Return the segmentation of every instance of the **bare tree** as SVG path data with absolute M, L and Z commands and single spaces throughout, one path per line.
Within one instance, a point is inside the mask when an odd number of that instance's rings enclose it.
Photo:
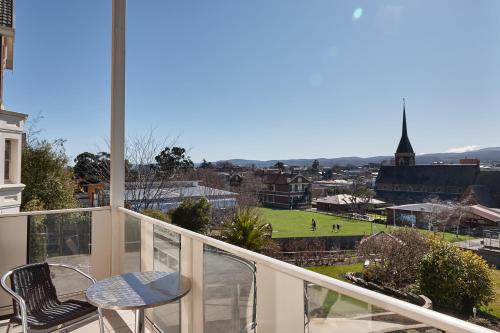
M 127 138 L 125 155 L 126 159 L 125 205 L 135 210 L 155 209 L 162 210 L 162 204 L 172 197 L 181 184 L 179 182 L 185 180 L 187 171 L 185 165 L 190 166 L 189 156 L 182 156 L 178 167 L 162 167 L 157 160 L 160 155 L 165 161 L 165 155 L 178 150 L 184 153 L 184 149 L 175 147 L 177 140 L 172 138 L 158 135 L 152 130 L 145 134 L 130 136 Z M 102 163 L 103 167 L 100 168 L 100 178 L 102 183 L 109 188 L 109 166 L 110 166 L 108 153 L 108 163 Z
M 388 286 L 399 288 L 405 287 L 414 283 L 417 273 L 419 260 L 429 251 L 429 245 L 426 237 L 417 230 L 409 228 L 401 228 L 393 231 L 389 234 L 381 232 L 363 239 L 358 246 L 358 254 L 366 260 L 370 260 L 369 268 L 364 271 L 365 279 Z
M 259 192 L 263 186 L 263 181 L 262 177 L 256 176 L 253 171 L 248 171 L 242 174 L 243 179 L 239 187 L 232 189 L 238 193 L 238 205 L 244 207 L 248 207 L 252 206 L 256 207 L 261 205 L 259 198 Z
M 428 230 L 437 230 L 454 232 L 458 235 L 460 228 L 465 226 L 471 217 L 470 209 L 467 198 L 461 201 L 443 201 L 436 197 L 429 197 L 426 201 L 431 204 L 426 209 L 424 221 L 427 222 Z
M 355 213 L 362 214 L 366 214 L 371 205 L 371 202 L 376 192 L 366 186 L 364 177 L 358 177 L 353 180 L 353 183 L 349 191 L 347 199 L 344 199 L 344 202 L 349 206 L 351 211 Z

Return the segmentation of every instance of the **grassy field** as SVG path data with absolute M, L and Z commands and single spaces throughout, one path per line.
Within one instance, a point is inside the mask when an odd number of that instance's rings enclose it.
M 284 210 L 265 208 L 260 208 L 261 213 L 268 223 L 272 224 L 273 230 L 273 238 L 294 237 L 334 236 L 370 235 L 373 227 L 373 233 L 380 231 L 391 231 L 394 227 L 362 221 L 357 221 L 319 213 L 296 210 Z M 448 233 L 442 234 L 446 240 L 454 242 L 470 239 L 470 236 L 458 236 Z M 311 231 L 311 221 L 313 217 L 317 222 L 317 231 Z M 332 224 L 339 224 L 341 227 L 339 232 L 332 231 Z M 423 230 L 421 232 L 428 232 Z
M 363 263 L 357 263 L 355 264 L 348 265 L 326 266 L 321 266 L 307 267 L 309 270 L 325 275 L 345 281 L 346 281 L 344 275 L 349 272 L 361 272 L 363 268 Z
M 485 306 L 482 310 L 496 316 L 496 317 L 500 317 L 500 270 L 495 270 L 493 275 L 494 275 L 495 286 L 496 292 L 496 297 L 495 301 L 491 303 L 486 307 Z

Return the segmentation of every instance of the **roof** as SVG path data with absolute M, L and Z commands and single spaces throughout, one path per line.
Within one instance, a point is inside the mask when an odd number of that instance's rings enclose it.
M 232 192 L 218 189 L 200 185 L 197 184 L 193 186 L 183 186 L 180 181 L 178 184 L 174 184 L 161 190 L 160 190 L 158 194 L 156 189 L 150 189 L 147 195 L 154 199 L 155 196 L 159 200 L 183 200 L 189 198 L 199 198 L 204 197 L 211 198 L 220 197 L 218 198 L 227 197 L 234 197 L 238 194 Z M 140 196 L 145 195 L 143 189 L 128 188 L 126 192 L 126 200 L 131 201 L 136 200 Z
M 487 187 L 496 203 L 493 207 L 500 207 L 500 171 L 494 170 L 482 170 L 479 174 L 475 183 L 477 185 L 481 185 Z
M 497 205 L 492 195 L 490 190 L 487 186 L 483 185 L 471 185 L 466 191 L 462 197 L 469 203 L 476 203 L 488 207 L 494 207 Z
M 403 244 L 403 242 L 398 238 L 388 233 L 383 232 L 385 231 L 381 231 L 374 234 L 364 238 L 360 241 L 360 244 L 362 244 L 368 241 L 381 238 L 381 239 L 385 239 L 387 241 L 396 241 L 399 243 Z
M 396 166 L 381 166 L 377 179 L 377 183 L 384 184 L 419 185 L 461 187 L 466 187 L 475 183 L 476 178 L 480 171 L 479 166 L 475 165 L 443 164 L 437 165 Z
M 436 212 L 437 210 L 450 209 L 450 207 L 446 205 L 441 204 L 429 203 L 418 203 L 416 204 L 411 204 L 395 206 L 387 207 L 387 209 L 412 212 L 425 212 L 427 213 Z
M 271 184 L 280 184 L 285 185 L 291 183 L 300 178 L 299 182 L 306 183 L 310 183 L 310 180 L 301 174 L 296 174 L 284 173 L 280 172 L 278 173 L 273 173 L 265 174 L 264 177 L 264 183 Z
M 469 208 L 469 212 L 473 214 L 481 217 L 487 220 L 495 222 L 500 222 L 500 212 L 490 209 L 481 205 L 475 205 L 470 207 Z
M 341 194 L 337 195 L 329 196 L 326 197 L 317 199 L 316 202 L 331 204 L 340 205 L 346 205 L 350 203 L 352 203 L 352 196 L 347 194 Z M 380 200 L 374 199 L 370 199 L 369 204 L 378 205 L 385 204 L 385 202 Z M 362 201 L 362 199 L 359 200 Z
M 3 27 L 12 28 L 13 26 L 13 0 L 0 0 L 0 26 Z
M 396 154 L 402 154 L 407 153 L 414 154 L 414 152 L 412 146 L 408 137 L 407 130 L 406 119 L 405 108 L 404 106 L 403 113 L 403 117 L 402 134 L 398 147 L 397 146 Z

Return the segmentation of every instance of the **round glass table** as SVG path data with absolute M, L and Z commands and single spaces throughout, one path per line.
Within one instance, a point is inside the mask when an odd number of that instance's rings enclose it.
M 140 333 L 144 332 L 144 309 L 163 305 L 177 300 L 181 298 L 189 292 L 191 288 L 191 282 L 189 278 L 183 276 L 176 272 L 171 273 L 154 271 L 140 272 L 127 273 L 115 276 L 98 281 L 86 290 L 86 297 L 87 301 L 97 307 L 114 310 L 136 310 L 135 332 Z

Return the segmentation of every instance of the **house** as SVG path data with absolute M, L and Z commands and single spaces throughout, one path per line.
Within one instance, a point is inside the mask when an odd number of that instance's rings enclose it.
M 21 182 L 21 154 L 24 137 L 23 126 L 28 116 L 25 114 L 5 110 L 3 94 L 4 82 L 3 82 L 5 70 L 13 70 L 13 64 L 14 21 L 13 5 L 12 1 L 2 1 L 0 8 L 0 153 L 0 174 L 4 176 L 0 178 L 0 214 L 19 212 L 21 201 L 21 196 L 24 186 Z
M 298 172 L 298 174 L 286 173 L 279 171 L 275 171 L 261 173 L 262 181 L 262 188 L 259 192 L 259 198 L 263 205 L 272 207 L 305 209 L 311 207 L 311 181 Z

